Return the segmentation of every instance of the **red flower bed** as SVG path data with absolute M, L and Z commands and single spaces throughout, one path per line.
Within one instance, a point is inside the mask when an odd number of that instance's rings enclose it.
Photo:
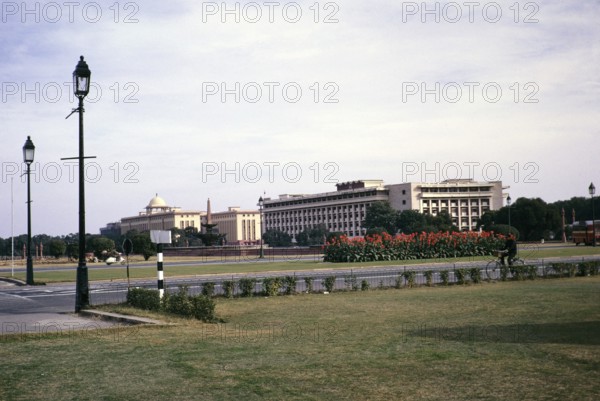
M 324 254 L 324 262 L 363 262 L 383 260 L 398 260 L 471 256 L 490 255 L 496 250 L 500 249 L 504 246 L 505 238 L 502 234 L 497 235 L 492 232 L 447 232 L 429 233 L 424 232 L 420 233 L 391 235 L 385 233 L 381 235 L 377 234 L 372 236 L 351 238 L 344 236 L 333 239 L 325 245 Z

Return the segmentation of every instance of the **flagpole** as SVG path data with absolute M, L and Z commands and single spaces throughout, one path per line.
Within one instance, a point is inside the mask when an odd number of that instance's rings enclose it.
M 14 209 L 13 188 L 13 177 L 11 177 L 11 277 L 14 277 Z

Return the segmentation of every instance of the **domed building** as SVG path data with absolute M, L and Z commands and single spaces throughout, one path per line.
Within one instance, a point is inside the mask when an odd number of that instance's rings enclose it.
M 169 206 L 164 199 L 160 197 L 156 194 L 149 202 L 147 206 L 136 216 L 121 218 L 121 233 L 124 234 L 131 230 L 143 231 L 152 230 L 168 230 L 172 228 L 177 228 L 184 229 L 188 227 L 194 227 L 200 230 L 202 219 L 207 212 L 195 210 L 183 210 L 179 207 Z
M 149 202 L 147 207 L 146 205 L 146 211 L 149 212 L 156 210 L 163 211 L 169 208 L 163 198 L 159 197 L 157 193 Z
M 125 234 L 132 229 L 140 232 L 152 230 L 169 230 L 173 228 L 184 229 L 188 227 L 197 228 L 199 232 L 206 233 L 206 226 L 212 226 L 213 232 L 224 235 L 227 245 L 257 245 L 261 239 L 260 214 L 258 210 L 243 210 L 239 207 L 229 207 L 227 211 L 211 213 L 210 198 L 207 202 L 207 211 L 189 210 L 183 210 L 179 207 L 169 206 L 165 200 L 157 194 L 148 202 L 143 211 L 136 216 L 122 218 L 120 222 L 120 233 Z M 106 226 L 117 227 L 118 223 L 111 223 Z

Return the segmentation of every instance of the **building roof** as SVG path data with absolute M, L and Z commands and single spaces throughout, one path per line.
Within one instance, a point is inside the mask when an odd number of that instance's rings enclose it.
M 156 194 L 150 201 L 147 207 L 148 208 L 162 208 L 167 207 L 166 201 L 157 195 L 159 194 Z

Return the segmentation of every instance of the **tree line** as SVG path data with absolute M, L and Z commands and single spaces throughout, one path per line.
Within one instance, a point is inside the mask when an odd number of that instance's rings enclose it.
M 569 239 L 574 215 L 576 221 L 592 220 L 592 198 L 574 197 L 570 199 L 548 203 L 539 198 L 518 198 L 510 207 L 510 231 L 509 227 L 509 207 L 505 206 L 498 210 L 485 212 L 478 221 L 477 228 L 504 234 L 512 233 L 522 241 L 532 241 L 562 239 L 562 211 L 565 211 L 565 236 Z M 409 234 L 419 232 L 459 231 L 448 212 L 442 211 L 435 216 L 410 210 L 400 212 L 392 208 L 388 202 L 375 202 L 368 206 L 363 226 L 368 234 L 397 233 Z M 132 239 L 134 253 L 143 255 L 146 260 L 155 253 L 155 245 L 151 243 L 149 232 L 140 232 L 132 230 L 124 235 L 117 234 L 105 236 L 90 234 L 86 234 L 86 253 L 93 253 L 98 259 L 111 252 L 123 252 L 122 245 L 125 238 Z M 78 259 L 78 234 L 72 234 L 61 236 L 52 236 L 41 234 L 32 236 L 32 246 L 43 244 L 43 255 L 47 257 Z M 223 239 L 218 233 L 211 234 L 199 233 L 197 228 L 189 227 L 185 229 L 172 228 L 172 246 L 183 246 L 219 245 Z M 321 245 L 332 238 L 343 234 L 338 232 L 330 232 L 325 225 L 318 225 L 304 230 L 295 237 L 296 245 L 302 246 Z M 263 235 L 264 243 L 274 247 L 282 247 L 294 245 L 292 236 L 280 230 L 267 230 Z M 25 257 L 24 247 L 27 243 L 27 235 L 14 236 L 14 257 Z M 10 238 L 0 238 L 0 255 L 6 258 L 11 256 L 12 242 Z M 594 216 L 600 220 L 600 201 L 595 200 L 594 205 Z M 34 257 L 36 252 L 34 247 L 31 252 Z
M 565 216 L 565 236 L 569 239 L 574 215 L 575 222 L 592 220 L 592 198 L 576 197 L 566 200 L 548 203 L 539 198 L 527 198 L 521 197 L 509 206 L 505 206 L 497 210 L 485 212 L 478 220 L 477 229 L 505 234 L 514 234 L 520 241 L 532 241 L 561 239 L 563 234 L 562 217 L 563 209 Z M 442 211 L 435 216 L 424 214 L 414 210 L 398 211 L 392 208 L 388 202 L 377 202 L 370 205 L 367 209 L 363 227 L 367 229 L 367 233 L 380 233 L 384 231 L 390 234 L 402 233 L 407 234 L 418 232 L 458 231 L 458 227 L 452 224 L 452 219 L 448 212 Z M 600 202 L 594 201 L 594 216 L 600 220 Z
M 127 237 L 133 242 L 133 253 L 141 255 L 147 260 L 156 253 L 156 245 L 151 242 L 149 231 L 130 230 L 125 234 L 110 234 L 104 235 L 86 234 L 86 253 L 93 253 L 96 258 L 103 260 L 118 253 L 123 253 L 123 242 Z M 36 247 L 43 246 L 43 256 L 57 258 L 66 257 L 72 260 L 77 260 L 79 252 L 79 235 L 74 233 L 63 236 L 52 236 L 41 234 L 32 236 L 32 257 L 36 255 Z M 202 233 L 195 227 L 188 227 L 184 229 L 175 228 L 171 229 L 172 246 L 205 246 L 219 245 L 223 243 L 225 236 L 213 231 Z M 27 235 L 24 234 L 14 237 L 14 257 L 26 258 L 26 253 Z M 6 258 L 12 255 L 12 237 L 4 239 L 0 237 L 0 255 Z
M 155 247 L 151 242 L 149 232 L 139 232 L 136 230 L 132 230 L 124 235 L 117 235 L 107 236 L 91 234 L 86 234 L 86 248 L 85 250 L 87 254 L 93 253 L 94 257 L 103 260 L 109 257 L 123 252 L 122 245 L 126 237 L 132 240 L 134 253 L 143 255 L 146 260 L 151 256 L 155 254 Z M 71 233 L 63 236 L 50 236 L 45 234 L 41 234 L 32 236 L 32 248 L 31 253 L 32 257 L 36 257 L 36 248 L 42 251 L 38 253 L 47 258 L 57 258 L 66 257 L 70 260 L 77 260 L 79 255 L 79 235 Z M 27 235 L 14 236 L 14 256 L 17 258 L 26 258 Z M 10 236 L 9 238 L 0 238 L 0 253 L 5 259 L 12 255 L 13 240 Z
M 562 210 L 565 214 L 565 237 L 570 238 L 574 215 L 576 222 L 592 220 L 592 198 L 579 197 L 548 203 L 539 198 L 522 198 L 517 199 L 510 207 L 510 226 L 509 222 L 509 206 L 504 206 L 498 210 L 485 212 L 478 220 L 476 228 L 506 235 L 512 234 L 522 241 L 532 241 L 561 239 L 563 234 L 562 219 Z M 452 218 L 447 211 L 442 211 L 434 216 L 413 210 L 397 211 L 388 202 L 382 201 L 373 203 L 367 207 L 365 219 L 362 224 L 368 235 L 388 233 L 393 235 L 399 233 L 408 234 L 426 232 L 456 232 L 460 229 L 452 223 Z M 302 246 L 321 245 L 332 238 L 343 234 L 329 231 L 324 224 L 305 229 L 296 236 L 296 245 Z M 292 235 L 280 230 L 267 230 L 263 236 L 264 241 L 271 246 L 293 246 Z M 600 201 L 594 201 L 594 216 L 600 220 Z

